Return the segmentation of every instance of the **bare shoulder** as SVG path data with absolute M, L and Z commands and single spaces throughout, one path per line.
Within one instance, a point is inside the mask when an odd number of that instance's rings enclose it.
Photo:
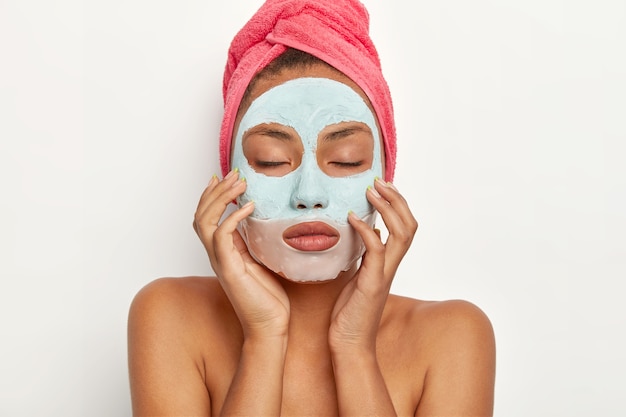
M 385 316 L 385 322 L 389 329 L 389 337 L 408 341 L 402 347 L 405 360 L 422 375 L 420 406 L 416 415 L 464 415 L 487 416 L 492 414 L 495 377 L 495 340 L 493 328 L 489 319 L 483 310 L 473 303 L 464 300 L 424 301 L 404 297 L 390 296 Z
M 189 330 L 189 327 L 196 325 L 207 325 L 205 321 L 220 315 L 229 314 L 230 306 L 217 280 L 209 277 L 183 277 L 181 278 L 159 278 L 144 286 L 136 295 L 131 304 L 129 315 L 129 324 L 141 325 L 143 324 L 158 323 L 162 326 L 172 325 L 181 330 Z
M 493 328 L 487 315 L 476 305 L 466 300 L 426 301 L 398 296 L 390 294 L 385 316 L 386 323 L 392 327 L 399 326 L 395 329 L 423 338 L 429 338 L 431 343 L 436 339 L 444 342 L 447 337 L 458 341 L 460 337 L 475 337 L 479 339 L 493 339 Z
M 185 278 L 162 278 L 149 283 L 136 294 L 130 308 L 128 320 L 128 354 L 132 401 L 134 413 L 138 415 L 167 415 L 184 410 L 184 415 L 206 415 L 210 409 L 210 398 L 208 394 L 205 358 L 216 352 L 219 346 L 215 341 L 236 318 L 217 280 L 212 278 L 189 277 Z
M 156 296 L 159 300 L 164 296 L 171 300 L 174 300 L 182 296 L 186 299 L 195 295 L 200 295 L 202 299 L 203 297 L 220 288 L 216 278 L 212 277 L 207 277 L 189 276 L 191 277 L 159 278 L 154 280 L 145 285 L 137 294 L 133 302 L 146 299 L 151 300 Z
M 419 348 L 421 358 L 428 358 L 429 367 L 442 361 L 448 363 L 452 357 L 466 358 L 470 355 L 485 357 L 485 361 L 492 361 L 495 356 L 495 340 L 493 328 L 490 320 L 483 310 L 473 303 L 463 300 L 426 301 L 391 295 L 389 299 L 384 321 L 390 329 L 390 336 L 402 334 L 404 339 L 410 341 L 412 348 Z
M 182 277 L 180 278 L 159 278 L 146 285 L 137 293 L 132 302 L 129 313 L 128 323 L 129 339 L 135 331 L 147 332 L 155 337 L 166 337 L 189 343 L 187 349 L 201 355 L 206 354 L 205 338 L 223 337 L 225 331 L 232 334 L 234 329 L 238 328 L 238 321 L 230 303 L 216 278 L 212 277 Z
M 182 277 L 178 278 L 160 278 L 153 281 L 144 286 L 135 296 L 131 305 L 131 312 L 135 309 L 140 309 L 152 307 L 156 304 L 160 307 L 159 310 L 166 311 L 174 307 L 183 307 L 179 304 L 187 305 L 190 308 L 197 307 L 196 302 L 200 302 L 200 305 L 206 304 L 207 298 L 219 303 L 220 299 L 224 296 L 217 279 L 210 277 Z

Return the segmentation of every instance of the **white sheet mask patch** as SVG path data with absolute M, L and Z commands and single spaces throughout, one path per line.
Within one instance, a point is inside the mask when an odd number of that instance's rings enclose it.
M 364 246 L 360 237 L 347 221 L 348 211 L 352 211 L 373 227 L 376 217 L 375 212 L 365 197 L 366 190 L 382 172 L 380 139 L 373 114 L 362 98 L 350 87 L 340 82 L 324 78 L 300 78 L 288 81 L 265 92 L 253 102 L 241 120 L 235 139 L 232 164 L 247 181 L 247 191 L 237 200 L 240 205 L 253 200 L 256 208 L 250 217 L 241 222 L 239 229 L 252 256 L 273 271 L 293 281 L 321 281 L 333 279 L 342 271 L 349 269 L 363 254 Z M 319 134 L 325 127 L 342 122 L 362 122 L 370 128 L 374 141 L 372 166 L 363 172 L 345 177 L 332 177 L 324 173 L 317 164 L 316 150 Z M 281 177 L 268 176 L 253 170 L 243 152 L 243 134 L 257 125 L 276 123 L 293 128 L 301 138 L 304 149 L 301 164 L 293 171 Z M 339 239 L 334 246 L 320 251 L 296 249 L 286 243 L 283 234 L 289 228 L 303 223 L 317 225 L 324 223 L 339 233 Z

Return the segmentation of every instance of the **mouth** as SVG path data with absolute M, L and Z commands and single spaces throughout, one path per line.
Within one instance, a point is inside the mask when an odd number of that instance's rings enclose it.
M 293 248 L 301 251 L 314 252 L 320 252 L 331 248 L 337 244 L 339 240 L 339 232 L 334 228 L 323 222 L 316 221 L 314 222 L 305 222 L 289 227 L 283 234 L 283 239 L 286 244 Z

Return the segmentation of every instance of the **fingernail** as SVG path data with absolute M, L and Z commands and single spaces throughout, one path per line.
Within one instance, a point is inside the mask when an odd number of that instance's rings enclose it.
M 396 191 L 398 191 L 396 187 L 390 182 L 386 182 L 379 178 L 376 178 L 376 182 L 378 182 L 378 184 L 385 187 L 390 188 Z
M 215 174 L 213 174 L 208 184 L 209 186 L 215 183 L 218 179 L 217 175 Z
M 237 168 L 235 168 L 229 172 L 224 179 L 228 179 L 232 177 L 239 172 L 239 169 Z
M 241 177 L 241 178 L 233 183 L 231 187 L 233 187 L 233 188 L 241 184 L 241 183 L 245 183 L 246 181 L 245 177 Z
M 370 186 L 368 186 L 367 189 L 369 191 L 377 198 L 381 198 L 380 194 L 377 191 L 374 187 Z
M 246 208 L 252 205 L 254 205 L 254 201 L 252 200 L 250 201 L 249 201 L 242 206 L 241 205 L 241 209 Z
M 377 177 L 376 180 L 376 182 L 380 185 L 387 187 L 390 187 L 391 183 L 385 181 L 379 177 Z

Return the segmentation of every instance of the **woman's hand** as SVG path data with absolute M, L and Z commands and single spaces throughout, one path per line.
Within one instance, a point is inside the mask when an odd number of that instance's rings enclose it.
M 374 352 L 380 320 L 394 276 L 401 260 L 408 250 L 418 225 L 405 200 L 391 184 L 376 180 L 373 188 L 367 190 L 367 199 L 380 214 L 389 232 L 386 243 L 381 242 L 380 233 L 358 218 L 354 213 L 350 213 L 348 220 L 364 241 L 366 250 L 360 267 L 355 276 L 347 285 L 339 296 L 334 308 L 329 333 L 329 343 L 332 351 L 351 350 Z
M 254 211 L 254 206 L 251 202 L 234 211 L 220 223 L 219 222 L 229 204 L 246 190 L 245 179 L 239 177 L 238 170 L 233 170 L 221 181 L 214 175 L 202 195 L 196 211 L 193 225 L 209 256 L 211 264 L 241 323 L 246 339 L 286 336 L 289 319 L 289 300 L 281 285 L 272 273 L 253 259 L 237 229 L 239 223 Z

